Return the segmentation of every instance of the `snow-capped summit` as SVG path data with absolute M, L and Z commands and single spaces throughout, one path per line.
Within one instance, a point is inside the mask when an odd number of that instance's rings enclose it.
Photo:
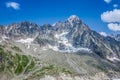
M 78 16 L 74 15 L 71 15 L 67 20 L 70 22 L 75 21 L 79 21 L 80 20 Z
M 67 20 L 72 26 L 77 23 L 81 23 L 81 21 L 78 16 L 74 15 L 71 15 Z

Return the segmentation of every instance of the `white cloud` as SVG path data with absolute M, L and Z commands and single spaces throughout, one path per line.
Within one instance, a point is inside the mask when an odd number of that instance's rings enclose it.
M 115 9 L 112 11 L 107 11 L 102 14 L 101 15 L 101 19 L 103 22 L 107 22 L 109 24 L 107 25 L 110 30 L 115 31 L 120 31 L 120 9 Z
M 20 9 L 20 4 L 15 2 L 7 2 L 6 5 L 6 7 L 10 8 L 10 7 L 16 10 Z
M 118 7 L 118 4 L 113 4 L 113 7 L 116 8 Z
M 104 22 L 120 22 L 120 9 L 115 9 L 112 11 L 107 11 L 102 14 L 101 15 L 101 20 Z
M 118 23 L 109 23 L 108 26 L 109 29 L 113 31 L 120 31 L 120 24 Z
M 112 0 L 104 0 L 106 3 L 110 3 Z
M 108 35 L 104 32 L 99 32 L 99 34 L 106 37 Z

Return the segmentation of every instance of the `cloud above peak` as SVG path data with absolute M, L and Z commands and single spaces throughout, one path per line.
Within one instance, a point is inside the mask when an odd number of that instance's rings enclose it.
M 12 8 L 16 10 L 19 10 L 20 8 L 20 4 L 16 2 L 6 2 L 6 7 L 8 8 Z
M 108 26 L 109 29 L 113 31 L 120 31 L 120 24 L 118 23 L 109 23 Z
M 101 20 L 105 22 L 120 22 L 120 9 L 115 9 L 112 11 L 108 11 L 104 12 L 101 16 Z
M 120 31 L 120 9 L 115 9 L 111 11 L 107 11 L 102 14 L 101 15 L 101 20 L 104 22 L 108 23 L 108 28 L 113 31 Z
M 106 3 L 110 3 L 112 0 L 104 0 Z

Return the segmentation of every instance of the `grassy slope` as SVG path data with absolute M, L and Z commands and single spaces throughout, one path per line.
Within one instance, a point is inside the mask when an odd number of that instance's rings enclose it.
M 23 45 L 18 43 L 19 44 L 15 44 L 18 46 L 23 50 L 21 51 L 25 52 L 30 55 L 40 59 L 41 61 L 49 64 L 53 64 L 57 66 L 63 67 L 68 69 L 72 72 L 76 74 L 90 74 L 88 73 L 93 74 L 98 72 L 102 72 L 101 71 L 106 73 L 107 72 L 110 70 L 116 71 L 120 72 L 118 71 L 120 70 L 118 65 L 113 64 L 110 62 L 103 59 L 102 59 L 94 53 L 92 54 L 82 54 L 78 53 L 80 54 L 70 53 L 71 54 L 65 53 L 57 52 L 49 49 L 45 50 L 41 47 L 38 45 L 31 45 L 29 49 L 27 49 L 27 45 Z M 34 51 L 34 48 L 36 48 L 36 51 Z
M 91 74 L 91 75 L 96 73 L 103 72 L 107 73 L 109 70 L 113 69 L 117 71 L 119 71 L 119 68 L 107 61 L 103 60 L 101 60 L 98 56 L 91 54 L 72 54 L 56 52 L 52 50 L 48 49 L 49 50 L 44 50 L 37 45 L 31 45 L 29 49 L 27 49 L 28 45 L 20 44 L 10 44 L 9 42 L 9 45 L 7 44 L 3 46 L 0 46 L 0 70 L 1 74 L 0 76 L 0 80 L 6 80 L 1 78 L 3 78 L 2 73 L 5 77 L 5 73 L 7 75 L 9 75 L 10 79 L 15 80 L 23 80 L 23 79 L 27 80 L 39 79 L 40 77 L 44 77 L 44 75 L 51 75 L 58 76 L 60 72 L 61 73 L 76 75 L 85 74 Z M 37 49 L 35 52 L 34 49 L 37 48 Z M 25 53 L 27 54 L 24 54 Z
M 41 77 L 45 75 L 56 75 L 60 73 L 71 74 L 71 71 L 67 70 L 67 69 L 57 66 L 55 66 L 55 65 L 43 62 L 36 58 L 28 55 L 24 55 L 20 52 L 22 52 L 22 50 L 16 46 L 9 47 L 11 48 L 8 50 L 11 50 L 11 51 L 10 51 L 6 50 L 6 48 L 5 46 L 0 46 L 0 71 L 1 75 L 5 75 L 6 74 L 7 76 L 11 76 L 9 77 L 14 80 L 19 80 L 17 79 L 21 80 L 25 79 L 27 80 L 38 77 L 38 76 Z M 12 54 L 12 51 L 13 50 L 15 50 L 16 53 Z M 2 77 L 4 76 L 0 76 L 0 79 L 4 78 Z M 7 46 L 7 50 L 8 48 Z

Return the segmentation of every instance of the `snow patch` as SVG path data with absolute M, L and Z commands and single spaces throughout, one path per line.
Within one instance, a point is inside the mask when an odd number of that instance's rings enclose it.
M 56 46 L 54 46 L 48 45 L 49 48 L 55 51 L 59 51 L 58 47 Z
M 104 32 L 99 32 L 100 35 L 106 37 L 107 37 L 107 34 Z
M 29 38 L 25 39 L 21 39 L 16 41 L 16 42 L 25 43 L 31 43 L 35 40 L 32 38 Z
M 28 50 L 30 48 L 30 44 L 28 44 L 27 47 Z
M 47 50 L 47 48 L 45 47 L 43 47 L 42 50 Z M 49 44 L 49 46 L 50 46 L 50 45 Z
M 120 61 L 120 59 L 114 56 L 115 57 L 111 57 L 107 56 L 107 59 L 113 62 L 118 61 Z
M 53 24 L 51 25 L 54 26 L 57 24 L 55 23 Z
M 32 51 L 36 52 L 37 48 L 33 48 L 35 49 Z
M 2 41 L 3 40 L 0 40 L 0 44 Z
M 7 39 L 8 39 L 10 38 L 6 36 L 2 36 L 2 40 L 5 41 Z
M 49 45 L 49 48 L 53 49 L 55 51 L 64 52 L 68 52 L 68 53 L 72 52 L 76 52 L 80 51 L 83 52 L 87 52 L 91 53 L 92 51 L 90 49 L 81 47 L 82 48 L 75 48 L 69 41 L 66 36 L 69 32 L 64 32 L 60 34 L 56 34 L 55 37 L 56 39 L 57 37 L 57 40 L 58 44 L 54 46 Z M 63 45 L 61 48 L 61 43 Z

